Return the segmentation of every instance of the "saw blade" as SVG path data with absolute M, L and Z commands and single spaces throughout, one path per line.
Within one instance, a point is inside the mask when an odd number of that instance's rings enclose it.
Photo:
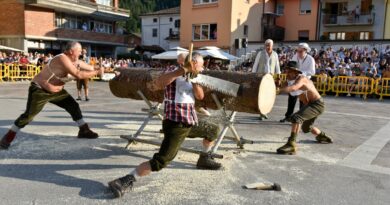
M 236 83 L 213 77 L 201 74 L 199 74 L 194 78 L 190 79 L 191 82 L 205 87 L 218 92 L 231 96 L 236 97 L 238 93 L 240 85 Z

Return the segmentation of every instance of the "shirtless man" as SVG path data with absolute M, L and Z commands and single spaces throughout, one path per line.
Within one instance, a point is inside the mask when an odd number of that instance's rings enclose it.
M 314 122 L 319 115 L 323 113 L 324 109 L 324 102 L 311 80 L 303 76 L 301 71 L 297 67 L 297 62 L 291 60 L 287 65 L 287 72 L 288 86 L 281 89 L 280 88 L 280 92 L 289 93 L 293 96 L 298 96 L 300 100 L 304 105 L 300 110 L 292 115 L 291 120 L 292 124 L 291 135 L 285 145 L 277 149 L 277 154 L 295 154 L 297 149 L 296 146 L 296 138 L 302 124 L 302 130 L 305 134 L 311 132 L 319 143 L 333 143 L 332 139 L 323 132 L 316 127 L 313 126 Z
M 0 149 L 7 149 L 16 136 L 17 132 L 31 122 L 36 115 L 42 110 L 45 104 L 49 102 L 58 106 L 66 110 L 70 114 L 72 118 L 78 125 L 80 129 L 78 134 L 78 138 L 85 138 L 90 139 L 97 138 L 99 135 L 90 130 L 88 124 L 84 122 L 80 108 L 78 104 L 74 99 L 64 88 L 65 83 L 75 79 L 85 79 L 90 78 L 96 75 L 102 75 L 104 71 L 102 68 L 95 68 L 83 62 L 78 60 L 82 49 L 80 43 L 76 42 L 69 42 L 66 46 L 65 51 L 51 59 L 39 74 L 34 77 L 29 88 L 26 111 L 16 119 L 11 128 L 0 141 Z

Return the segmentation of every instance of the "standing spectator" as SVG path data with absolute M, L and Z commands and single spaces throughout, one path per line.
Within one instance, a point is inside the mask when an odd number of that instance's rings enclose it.
M 270 74 L 272 75 L 277 74 L 278 83 L 280 79 L 280 72 L 281 74 L 280 68 L 278 54 L 274 51 L 273 50 L 273 40 L 268 38 L 265 42 L 265 48 L 262 52 L 261 50 L 256 57 L 252 70 L 253 73 Z M 260 118 L 258 119 L 263 120 L 263 118 L 268 119 L 268 116 L 260 113 Z
M 360 17 L 361 11 L 359 5 L 358 7 L 357 5 L 354 12 L 355 14 L 355 22 L 357 20 L 358 22 Z
M 85 100 L 88 101 L 89 101 L 89 97 L 88 99 L 89 93 L 88 87 L 89 79 L 87 78 L 85 79 L 78 79 L 76 80 L 77 84 L 77 88 L 78 98 L 75 100 L 81 101 L 81 92 L 82 88 L 84 88 Z M 90 63 L 90 57 L 87 56 L 87 50 L 84 48 L 83 47 L 80 58 L 78 59 L 88 64 Z

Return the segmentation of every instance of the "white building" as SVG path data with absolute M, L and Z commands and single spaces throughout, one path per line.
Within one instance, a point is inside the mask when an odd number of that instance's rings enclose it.
M 166 50 L 173 47 L 179 46 L 180 26 L 180 7 L 173 8 L 162 10 L 151 13 L 145 14 L 141 16 L 142 41 L 142 45 L 149 46 L 153 46 L 157 45 L 161 47 Z

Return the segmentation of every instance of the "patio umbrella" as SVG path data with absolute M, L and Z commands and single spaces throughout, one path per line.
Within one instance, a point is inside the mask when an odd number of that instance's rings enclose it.
M 211 57 L 220 59 L 225 60 L 233 61 L 238 59 L 239 58 L 228 53 L 217 47 L 213 46 L 204 46 L 206 47 L 202 47 L 198 50 L 196 51 L 198 52 L 203 56 L 209 56 Z
M 180 47 L 175 47 L 173 48 L 172 48 L 168 51 L 155 55 L 152 56 L 152 59 L 171 60 L 173 60 L 177 59 L 178 55 L 182 53 L 188 54 L 188 50 Z

